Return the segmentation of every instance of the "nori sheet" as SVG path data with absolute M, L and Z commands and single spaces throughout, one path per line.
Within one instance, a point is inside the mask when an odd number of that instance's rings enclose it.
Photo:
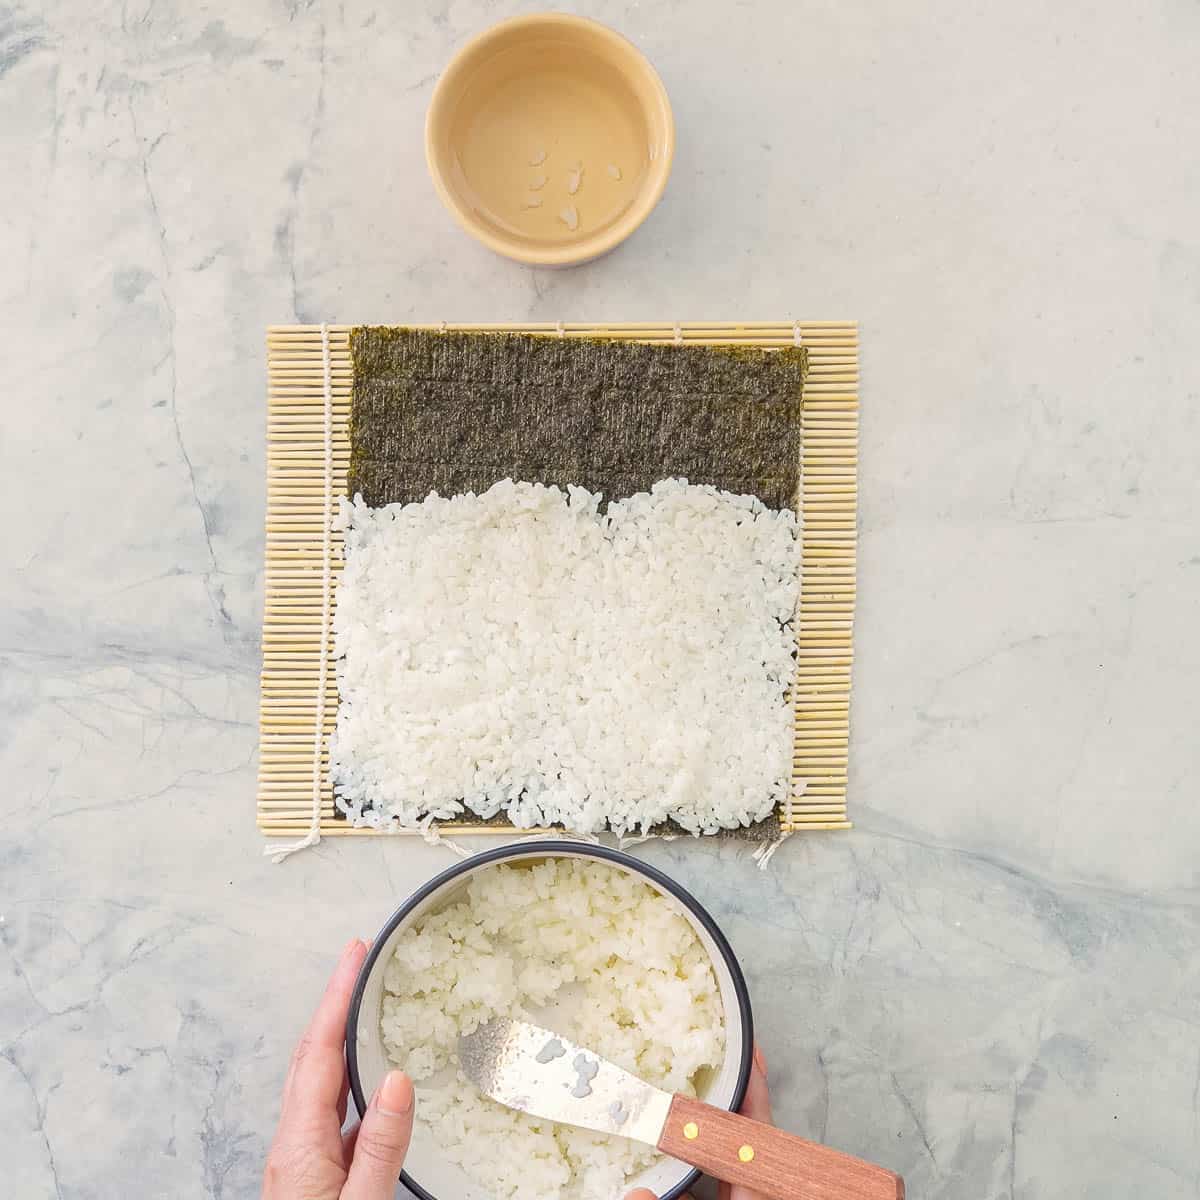
M 648 489 L 660 479 L 675 477 L 757 497 L 771 508 L 794 507 L 799 488 L 800 416 L 808 353 L 804 346 L 771 351 L 748 347 L 703 347 L 492 333 L 437 332 L 388 327 L 360 327 L 352 331 L 353 392 L 350 426 L 351 452 L 347 491 L 373 506 L 421 501 L 431 494 L 480 493 L 505 477 L 565 487 L 572 483 L 615 500 Z M 773 815 L 754 825 L 717 834 L 765 842 L 779 837 L 779 820 Z M 668 824 L 654 831 L 665 834 L 685 832 Z M 510 825 L 499 816 L 486 824 Z
M 584 487 L 613 500 L 649 489 L 658 480 L 674 476 L 759 498 L 772 509 L 794 506 L 799 477 L 800 409 L 808 349 L 715 348 L 495 334 L 445 333 L 375 327 L 354 329 L 351 340 L 354 374 L 348 492 L 373 506 L 421 501 L 433 490 L 442 495 L 483 491 L 503 478 Z

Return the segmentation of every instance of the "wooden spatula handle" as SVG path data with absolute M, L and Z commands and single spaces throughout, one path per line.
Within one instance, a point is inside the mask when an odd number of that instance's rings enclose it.
M 723 1181 L 740 1184 L 774 1200 L 904 1200 L 904 1180 L 888 1170 L 752 1120 L 676 1094 L 657 1147 L 666 1154 L 686 1162 Z

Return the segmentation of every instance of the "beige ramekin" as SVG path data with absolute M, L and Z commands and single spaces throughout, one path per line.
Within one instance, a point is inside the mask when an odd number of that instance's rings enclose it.
M 674 154 L 674 123 L 665 87 L 648 60 L 626 38 L 589 19 L 549 12 L 506 20 L 479 34 L 454 56 L 436 85 L 427 116 L 425 134 L 427 163 L 438 194 L 461 226 L 491 250 L 529 265 L 562 266 L 582 263 L 612 250 L 642 223 L 663 195 Z

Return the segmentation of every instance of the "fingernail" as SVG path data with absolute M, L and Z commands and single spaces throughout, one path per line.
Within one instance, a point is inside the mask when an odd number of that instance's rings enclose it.
M 753 1059 L 755 1067 L 764 1078 L 767 1076 L 767 1065 L 760 1047 L 756 1042 L 753 1052 Z
M 362 943 L 359 938 L 353 938 L 344 948 L 341 956 L 341 960 L 346 960 L 354 954 Z
M 377 1106 L 380 1113 L 386 1116 L 398 1117 L 405 1115 L 412 1109 L 414 1097 L 412 1082 L 403 1071 L 391 1071 L 386 1076 L 379 1090 L 377 1098 Z

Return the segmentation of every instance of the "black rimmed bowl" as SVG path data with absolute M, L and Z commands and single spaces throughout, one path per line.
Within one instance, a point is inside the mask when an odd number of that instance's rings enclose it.
M 719 1069 L 700 1085 L 701 1099 L 732 1111 L 742 1104 L 749 1075 L 753 1043 L 752 1014 L 744 976 L 730 946 L 711 916 L 689 892 L 658 870 L 629 855 L 607 847 L 564 841 L 539 841 L 490 849 L 456 864 L 421 887 L 391 916 L 375 939 L 357 980 L 349 1013 L 346 1038 L 348 1071 L 353 1099 L 361 1116 L 391 1064 L 384 1046 L 381 1027 L 381 1008 L 385 968 L 401 935 L 423 917 L 461 900 L 472 876 L 500 865 L 532 864 L 552 857 L 600 860 L 637 877 L 667 898 L 692 926 L 709 957 L 721 995 L 725 1019 L 725 1057 Z M 440 1155 L 436 1132 L 418 1122 L 401 1179 L 421 1200 L 494 1200 L 491 1194 Z M 628 1184 L 628 1188 L 645 1187 L 664 1200 L 674 1200 L 694 1183 L 699 1173 L 688 1165 L 663 1156 Z

